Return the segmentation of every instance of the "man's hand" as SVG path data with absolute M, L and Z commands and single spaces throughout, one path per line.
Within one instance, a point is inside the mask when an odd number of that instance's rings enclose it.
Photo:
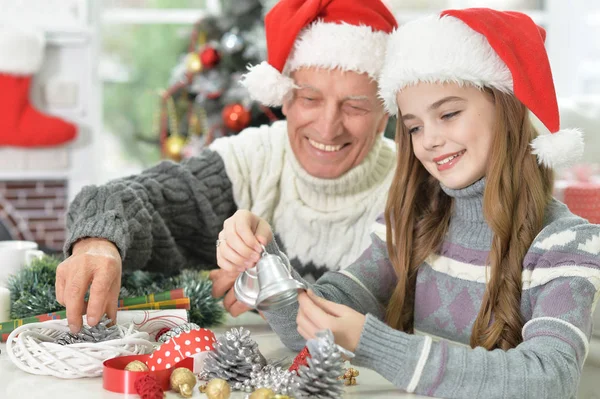
M 217 245 L 217 263 L 220 269 L 211 271 L 210 278 L 213 282 L 212 296 L 216 298 L 224 297 L 223 304 L 226 310 L 235 317 L 251 309 L 236 299 L 233 287 L 238 276 L 247 269 L 255 266 L 263 251 L 262 245 L 266 245 L 272 238 L 272 232 L 268 223 L 263 219 L 246 210 L 238 210 L 234 215 L 225 221 L 223 229 L 219 234 Z
M 300 293 L 298 299 L 299 305 L 299 309 L 297 317 L 297 329 L 301 336 L 307 340 L 315 338 L 317 332 L 327 329 L 331 330 L 335 339 L 335 343 L 354 353 L 359 342 L 366 318 L 363 314 L 357 312 L 349 307 L 326 300 L 314 294 L 314 292 L 309 290 L 308 293 Z
M 249 268 L 254 267 L 260 258 L 263 250 L 261 245 L 265 245 L 272 240 L 272 233 L 270 225 L 263 219 L 247 210 L 237 210 L 234 215 L 227 219 L 224 223 L 223 229 L 219 234 L 217 248 L 217 263 L 219 267 L 232 273 L 237 272 L 242 272 Z
M 68 324 L 71 332 L 76 333 L 82 328 L 82 315 L 87 312 L 87 323 L 91 326 L 97 325 L 104 313 L 115 323 L 116 317 L 121 280 L 122 262 L 119 251 L 113 243 L 107 240 L 98 238 L 88 238 L 78 241 L 73 247 L 72 255 L 60 264 L 57 269 L 55 286 L 57 302 L 66 307 Z M 91 283 L 89 302 L 85 304 L 84 297 Z

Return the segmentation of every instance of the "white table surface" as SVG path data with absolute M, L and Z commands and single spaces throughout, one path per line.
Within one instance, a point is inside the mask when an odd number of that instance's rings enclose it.
M 39 376 L 26 373 L 15 366 L 7 356 L 5 344 L 0 344 L 0 398 L 30 399 L 28 398 L 97 399 L 136 398 L 140 396 L 119 394 L 107 391 L 102 388 L 102 377 L 92 378 L 64 380 L 49 376 Z M 269 326 L 256 314 L 249 313 L 236 318 L 229 318 L 225 326 L 213 329 L 217 336 L 233 326 L 240 325 L 249 329 L 263 354 L 267 359 L 279 359 L 286 356 L 293 360 L 295 353 L 285 348 L 278 338 L 271 330 Z M 394 388 L 392 384 L 376 373 L 367 369 L 358 368 L 360 372 L 357 386 L 346 387 L 344 398 L 422 398 L 422 396 L 403 393 Z M 236 392 L 231 395 L 231 399 L 241 399 L 245 397 L 246 393 Z M 171 390 L 166 397 L 173 399 L 182 397 Z M 193 398 L 206 398 L 205 394 L 200 394 L 195 387 Z

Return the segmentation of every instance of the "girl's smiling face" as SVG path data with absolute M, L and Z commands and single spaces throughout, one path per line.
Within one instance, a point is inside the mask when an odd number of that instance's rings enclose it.
M 468 186 L 485 176 L 494 132 L 495 108 L 491 95 L 480 89 L 469 85 L 460 86 L 453 83 L 421 83 L 407 87 L 397 94 L 397 101 L 406 130 L 411 137 L 414 154 L 428 171 L 432 175 L 445 186 L 454 189 L 460 189 Z

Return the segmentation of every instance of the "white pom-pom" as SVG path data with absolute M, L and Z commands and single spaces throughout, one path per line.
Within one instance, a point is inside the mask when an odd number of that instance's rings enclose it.
M 557 168 L 569 166 L 576 162 L 582 157 L 584 149 L 583 133 L 577 129 L 564 129 L 552 134 L 547 134 L 541 135 L 534 139 L 531 144 L 532 148 L 532 153 L 536 155 L 539 163 L 550 168 Z
M 295 88 L 295 84 L 291 78 L 282 74 L 266 61 L 259 64 L 248 68 L 248 73 L 242 76 L 241 82 L 248 90 L 251 98 L 267 106 L 281 106 L 285 97 L 291 90 Z
M 38 29 L 26 26 L 28 24 L 16 24 L 0 23 L 0 73 L 7 74 L 27 75 L 37 73 L 40 69 L 43 63 L 46 40 L 43 30 Z

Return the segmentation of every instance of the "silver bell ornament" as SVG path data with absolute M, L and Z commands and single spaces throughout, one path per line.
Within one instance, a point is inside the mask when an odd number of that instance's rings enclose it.
M 247 270 L 239 275 L 234 284 L 234 292 L 237 300 L 242 303 L 252 308 L 260 310 L 274 310 L 279 309 L 297 301 L 298 290 L 306 290 L 307 288 L 304 284 L 294 279 L 289 268 L 280 256 L 267 253 L 265 249 L 261 258 L 254 267 Z

